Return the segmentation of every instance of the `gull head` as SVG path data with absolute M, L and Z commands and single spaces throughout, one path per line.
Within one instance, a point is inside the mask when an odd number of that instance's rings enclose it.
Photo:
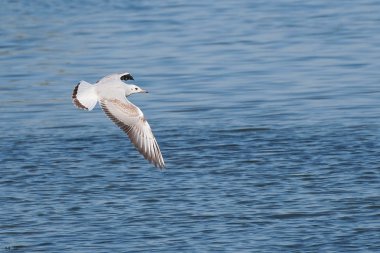
M 128 96 L 135 93 L 147 93 L 149 92 L 145 90 L 136 85 L 132 84 L 127 84 L 126 87 L 126 96 Z

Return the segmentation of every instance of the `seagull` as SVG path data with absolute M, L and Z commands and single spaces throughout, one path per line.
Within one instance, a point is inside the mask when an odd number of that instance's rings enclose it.
M 72 94 L 72 100 L 75 106 L 83 110 L 91 111 L 98 102 L 105 113 L 114 123 L 126 133 L 137 150 L 151 163 L 158 168 L 163 169 L 165 165 L 159 146 L 148 123 L 141 110 L 126 98 L 135 93 L 147 93 L 147 91 L 133 84 L 127 84 L 122 81 L 135 80 L 130 73 L 122 73 L 118 74 L 111 74 L 102 78 L 94 84 L 81 80 L 75 87 Z

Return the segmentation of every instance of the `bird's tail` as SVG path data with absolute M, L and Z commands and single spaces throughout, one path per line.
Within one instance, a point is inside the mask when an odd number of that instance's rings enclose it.
M 80 81 L 75 87 L 73 91 L 72 98 L 74 105 L 81 109 L 83 109 L 91 111 L 95 106 L 98 100 L 98 97 L 95 88 L 95 86 L 85 81 Z

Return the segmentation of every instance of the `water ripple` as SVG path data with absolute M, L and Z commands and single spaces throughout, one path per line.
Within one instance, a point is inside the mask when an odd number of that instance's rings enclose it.
M 237 3 L 219 2 L 216 6 L 207 2 L 160 2 L 90 1 L 32 2 L 5 1 L 0 11 L 2 22 L 0 49 L 0 89 L 1 93 L 0 122 L 0 203 L 0 249 L 11 252 L 279 252 L 379 252 L 380 183 L 379 106 L 379 2 L 370 0 L 332 2 L 310 1 L 241 1 Z M 140 156 L 123 133 L 107 119 L 98 107 L 90 112 L 76 110 L 71 101 L 72 88 L 81 79 L 93 82 L 107 74 L 122 71 L 132 72 L 136 83 L 150 91 L 149 95 L 131 97 L 131 101 L 141 107 L 156 136 L 167 165 L 163 172 L 156 170 Z

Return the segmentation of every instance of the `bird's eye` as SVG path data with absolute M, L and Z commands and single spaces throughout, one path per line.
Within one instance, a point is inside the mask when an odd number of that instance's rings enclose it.
M 138 90 L 138 88 L 135 88 L 135 90 Z

